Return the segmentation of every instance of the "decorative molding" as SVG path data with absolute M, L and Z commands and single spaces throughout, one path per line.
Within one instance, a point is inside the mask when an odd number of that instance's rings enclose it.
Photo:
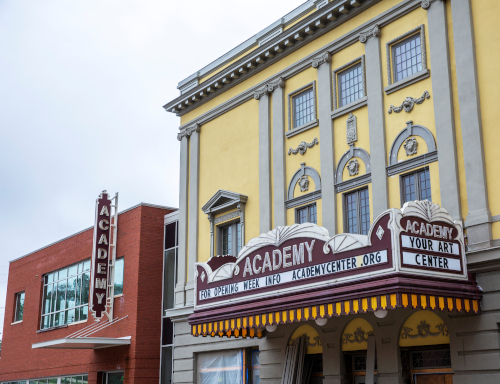
M 379 225 L 376 231 L 376 234 L 380 241 L 381 239 L 382 241 L 383 236 L 385 232 L 382 227 L 382 226 Z
M 338 73 L 349 67 L 353 66 L 354 64 L 361 63 L 362 74 L 363 96 L 364 98 L 367 95 L 366 90 L 365 62 L 365 55 L 363 55 L 339 67 L 332 71 L 333 91 L 333 108 L 334 110 L 338 109 L 338 105 L 337 96 L 339 93 L 337 89 L 337 77 Z M 354 102 L 350 103 L 345 106 L 339 108 L 344 108 L 356 102 L 355 100 Z
M 189 137 L 191 136 L 193 132 L 200 132 L 201 128 L 201 125 L 197 123 L 196 123 L 191 126 L 186 127 L 186 128 L 178 133 L 177 136 L 178 141 L 181 141 L 183 137 Z
M 346 345 L 350 343 L 360 343 L 367 342 L 369 336 L 374 336 L 374 331 L 365 332 L 361 327 L 358 327 L 356 331 L 354 331 L 354 334 L 346 333 L 343 334 L 343 338 L 342 342 L 345 346 Z
M 315 58 L 311 61 L 311 65 L 313 68 L 317 68 L 321 65 L 327 63 L 329 63 L 331 60 L 331 56 L 329 52 L 325 52 L 324 54 Z
M 252 99 L 256 90 L 266 82 L 281 76 L 286 80 L 311 67 L 311 60 L 316 56 L 328 51 L 329 52 L 338 51 L 359 42 L 359 33 L 364 29 L 377 23 L 383 26 L 397 20 L 420 7 L 420 4 L 413 1 L 408 2 L 401 2 L 347 33 L 332 41 L 323 47 L 312 53 L 300 59 L 272 76 L 266 80 L 230 98 L 185 124 L 180 127 L 181 131 L 184 127 L 195 123 L 204 124 L 213 120 L 227 112 Z M 192 110 L 192 108 L 178 110 L 176 106 L 179 102 L 183 102 L 180 97 L 164 105 L 164 109 L 168 112 L 176 113 L 178 116 L 182 116 Z M 329 24 L 324 28 L 315 30 L 314 36 L 318 37 L 329 31 L 338 24 Z M 218 95 L 218 88 L 215 92 L 201 99 L 196 106 L 201 105 L 211 100 Z M 247 77 L 243 77 L 223 87 L 222 91 L 227 90 L 243 81 Z M 264 65 L 257 67 L 257 71 L 261 70 L 274 63 L 276 59 L 266 60 Z M 382 0 L 371 0 L 370 3 L 364 2 L 362 7 L 356 9 L 357 12 L 364 8 L 364 4 L 375 4 Z M 326 10 L 317 17 L 327 17 L 330 11 L 330 7 L 325 7 Z M 352 12 L 348 15 L 342 15 L 338 20 L 344 21 L 346 16 L 354 16 Z M 306 23 L 308 26 L 307 18 L 300 22 L 305 24 L 302 26 L 307 29 Z M 300 47 L 302 45 L 297 43 L 293 49 Z M 203 83 L 204 87 L 208 86 L 209 82 Z M 198 91 L 204 92 L 199 86 Z
M 367 105 L 368 103 L 368 98 L 369 97 L 365 96 L 364 97 L 357 100 L 347 105 L 340 108 L 336 109 L 331 112 L 331 118 L 334 119 L 339 117 L 348 113 L 350 113 L 358 109 Z
M 392 144 L 389 155 L 388 169 L 392 166 L 404 163 L 398 163 L 397 156 L 400 148 L 403 144 L 406 139 L 412 136 L 419 136 L 426 142 L 428 154 L 427 155 L 429 158 L 435 151 L 437 156 L 436 146 L 436 142 L 434 137 L 431 131 L 424 126 L 418 125 L 414 125 L 412 120 L 406 122 L 407 126 L 397 135 Z M 405 162 L 413 161 L 422 156 L 420 156 L 411 160 L 406 160 Z
M 403 145 L 406 151 L 406 156 L 411 156 L 417 154 L 418 147 L 418 143 L 415 137 L 411 137 L 406 139 Z
M 297 127 L 293 127 L 292 120 L 293 119 L 292 112 L 292 105 L 293 97 L 298 94 L 305 90 L 312 87 L 313 95 L 313 107 L 314 117 L 312 121 L 317 121 L 317 113 L 316 108 L 317 104 L 316 97 L 316 81 L 307 84 L 293 91 L 288 94 L 288 132 L 297 129 L 301 129 L 305 126 L 307 126 L 312 123 L 310 122 Z
M 371 173 L 368 173 L 363 175 L 335 184 L 335 193 L 339 193 L 358 188 L 366 185 L 370 183 L 371 183 Z
M 381 31 L 378 24 L 374 24 L 376 25 L 371 29 L 365 32 L 359 34 L 359 41 L 362 43 L 366 43 L 369 38 L 376 37 L 380 37 L 381 33 Z
M 215 219 L 214 221 L 215 225 L 216 225 L 229 220 L 234 219 L 241 216 L 242 211 L 241 210 L 238 210 L 231 212 L 216 218 Z
M 461 222 L 455 222 L 448 213 L 446 209 L 442 207 L 427 200 L 421 200 L 419 201 L 410 201 L 405 203 L 401 209 L 403 217 L 408 215 L 420 217 L 420 218 L 429 222 L 430 223 L 436 221 L 442 221 L 447 222 L 455 226 L 461 227 Z M 459 234 L 462 230 L 458 230 Z
M 350 177 L 358 175 L 359 171 L 359 163 L 357 159 L 355 158 L 352 159 L 348 161 L 350 162 L 347 163 L 347 167 L 349 174 Z
M 306 154 L 307 148 L 313 148 L 315 145 L 320 144 L 316 136 L 313 141 L 310 143 L 308 143 L 304 141 L 301 142 L 296 149 L 290 148 L 288 152 L 288 155 L 300 153 L 302 155 Z
M 337 165 L 335 176 L 335 180 L 336 184 L 340 184 L 343 180 L 343 171 L 347 164 L 349 160 L 350 160 L 354 157 L 360 158 L 365 164 L 366 174 L 371 174 L 371 163 L 370 156 L 366 150 L 357 147 L 351 146 L 351 148 L 343 154 L 339 161 Z
M 294 192 L 295 186 L 303 176 L 308 176 L 312 178 L 315 184 L 315 190 L 320 192 L 321 188 L 321 179 L 319 174 L 314 168 L 304 165 L 307 163 L 301 163 L 301 168 L 295 173 L 290 182 L 288 188 L 287 196 L 287 200 L 292 200 L 294 197 Z
M 384 90 L 387 95 L 391 94 L 408 86 L 424 79 L 429 78 L 431 73 L 430 69 L 424 69 L 403 79 L 395 83 L 384 88 Z
M 301 192 L 305 192 L 308 191 L 309 187 L 309 180 L 307 175 L 304 175 L 300 177 L 298 182 Z
M 298 128 L 295 128 L 286 132 L 285 135 L 288 138 L 292 137 L 296 135 L 306 131 L 319 125 L 319 120 L 315 119 L 306 124 L 303 125 Z
M 430 98 L 430 95 L 428 91 L 425 91 L 421 97 L 417 99 L 416 99 L 412 97 L 407 97 L 399 107 L 394 107 L 392 104 L 387 112 L 390 114 L 394 111 L 395 113 L 399 113 L 403 110 L 408 113 L 412 111 L 416 103 L 417 104 L 422 104 L 425 100 Z
M 444 1 L 442 0 L 422 0 L 421 5 L 422 8 L 426 10 L 428 10 L 430 7 L 432 3 L 439 1 Z
M 436 149 L 434 151 L 426 153 L 398 163 L 390 165 L 386 167 L 387 171 L 387 174 L 389 177 L 403 173 L 419 167 L 425 166 L 431 163 L 438 161 L 438 154 Z
M 392 80 L 391 61 L 391 56 L 390 52 L 391 46 L 400 41 L 414 34 L 420 30 L 421 44 L 422 66 L 422 70 L 426 70 L 427 68 L 426 52 L 425 35 L 425 29 L 424 24 L 420 25 L 420 26 L 409 31 L 404 34 L 397 37 L 386 43 L 386 61 L 387 67 L 388 85 L 393 84 Z
M 439 331 L 433 333 L 430 329 L 431 325 L 424 320 L 423 319 L 417 327 L 417 334 L 410 334 L 414 330 L 409 327 L 403 327 L 401 334 L 401 339 L 408 339 L 425 338 L 429 336 L 434 337 L 441 336 L 449 336 L 449 331 L 444 323 L 438 324 L 434 327 Z
M 357 141 L 357 118 L 351 113 L 349 113 L 349 117 L 346 121 L 346 135 L 347 143 L 348 145 L 353 144 Z
M 301 195 L 292 199 L 286 200 L 285 205 L 286 209 L 288 209 L 292 208 L 313 202 L 322 198 L 322 195 L 321 190 L 317 190 L 307 194 Z
M 285 80 L 281 77 L 280 76 L 277 80 L 270 82 L 266 84 L 262 87 L 256 90 L 254 94 L 254 99 L 259 100 L 260 98 L 261 97 L 265 95 L 270 94 L 279 87 L 284 88 L 285 86 Z

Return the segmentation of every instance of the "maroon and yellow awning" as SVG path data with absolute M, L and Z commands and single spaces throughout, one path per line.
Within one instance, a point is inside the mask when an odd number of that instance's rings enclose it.
M 269 312 L 196 324 L 192 324 L 192 336 L 249 337 L 263 337 L 264 326 L 292 323 L 315 320 L 321 318 L 329 318 L 368 312 L 373 312 L 380 309 L 387 309 L 406 308 L 436 310 L 478 314 L 480 310 L 479 299 L 406 293 L 389 294 L 335 302 L 312 306 L 303 306 L 296 308 Z

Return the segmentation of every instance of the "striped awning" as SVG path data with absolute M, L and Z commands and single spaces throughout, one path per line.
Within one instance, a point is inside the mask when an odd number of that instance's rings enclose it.
M 373 312 L 379 309 L 391 309 L 402 308 L 425 309 L 479 314 L 480 310 L 479 300 L 475 299 L 405 293 L 390 294 L 329 303 L 319 305 L 302 307 L 252 315 L 196 324 L 192 324 L 192 336 L 233 337 L 257 337 L 261 339 L 265 325 L 275 325 L 315 320 L 319 318 L 329 318 L 368 312 Z

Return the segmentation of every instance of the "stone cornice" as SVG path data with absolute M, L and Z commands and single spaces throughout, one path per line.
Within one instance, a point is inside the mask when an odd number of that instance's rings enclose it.
M 311 65 L 314 68 L 319 68 L 319 66 L 325 63 L 329 63 L 331 60 L 331 56 L 329 52 L 326 52 L 318 57 L 317 57 L 312 60 Z
M 179 128 L 181 130 L 195 123 L 204 124 L 222 115 L 228 111 L 254 98 L 255 91 L 263 87 L 266 83 L 277 80 L 280 76 L 287 80 L 299 73 L 311 67 L 311 61 L 316 57 L 328 52 L 332 55 L 353 44 L 359 42 L 359 37 L 362 32 L 372 28 L 377 24 L 381 28 L 417 9 L 421 8 L 421 0 L 408 0 L 400 3 L 385 11 L 341 36 L 314 52 L 300 59 L 291 65 L 276 73 L 272 76 L 217 105 L 215 107 L 193 119 Z M 206 103 L 210 99 L 208 97 L 199 102 Z M 262 68 L 268 67 L 266 62 Z M 237 83 L 233 83 L 228 86 L 231 87 Z M 183 115 L 186 110 L 181 113 L 177 115 Z
M 368 0 L 352 2 L 348 0 L 332 1 L 298 23 L 293 27 L 272 39 L 257 50 L 235 62 L 223 71 L 181 95 L 164 106 L 167 111 L 181 116 L 259 71 L 306 44 L 360 13 L 364 10 L 382 0 Z
M 365 32 L 360 34 L 359 39 L 360 42 L 362 43 L 366 43 L 369 38 L 376 37 L 380 37 L 381 33 L 380 29 L 377 23 L 375 26 L 371 29 Z
M 255 91 L 254 96 L 255 99 L 258 100 L 263 96 L 269 94 L 270 94 L 276 89 L 279 87 L 284 88 L 285 86 L 285 80 L 281 77 L 280 77 L 276 80 L 268 83 L 263 86 Z

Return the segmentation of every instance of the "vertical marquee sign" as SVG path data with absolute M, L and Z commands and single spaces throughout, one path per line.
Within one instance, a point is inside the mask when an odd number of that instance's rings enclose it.
M 99 321 L 105 314 L 111 322 L 113 316 L 114 276 L 114 265 L 116 257 L 117 206 L 118 196 L 118 192 L 113 199 L 109 199 L 108 192 L 104 190 L 96 201 L 93 253 L 91 272 L 91 283 L 90 302 L 89 309 L 96 321 Z

